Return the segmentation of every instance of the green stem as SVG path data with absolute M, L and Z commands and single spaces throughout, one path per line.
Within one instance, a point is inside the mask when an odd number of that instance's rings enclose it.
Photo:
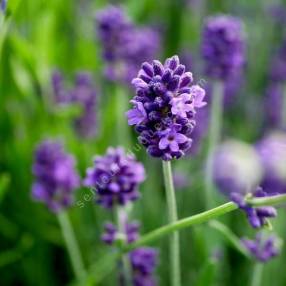
M 116 101 L 116 109 L 117 114 L 116 119 L 117 124 L 116 125 L 116 131 L 117 140 L 118 144 L 122 144 L 127 147 L 131 146 L 130 145 L 131 139 L 129 129 L 127 122 L 127 117 L 126 119 L 125 113 L 128 109 L 128 103 L 129 95 L 127 91 L 123 86 L 117 85 L 116 87 L 115 85 Z
M 184 229 L 193 225 L 201 224 L 215 218 L 238 209 L 238 207 L 234 202 L 229 202 L 204 212 L 173 222 L 148 233 L 135 242 L 125 247 L 123 251 L 129 251 L 141 246 L 145 245 L 158 239 L 166 235 L 168 235 L 179 230 Z M 265 206 L 271 206 L 286 202 L 286 194 L 263 198 L 247 199 L 247 203 L 254 207 Z
M 221 133 L 221 124 L 223 112 L 223 82 L 215 82 L 213 88 L 212 100 L 211 105 L 211 113 L 210 122 L 208 154 L 207 156 L 206 171 L 205 187 L 206 193 L 206 202 L 207 208 L 213 207 L 215 203 L 213 197 L 214 189 L 213 185 L 212 172 L 214 156 L 214 152 L 219 142 Z
M 78 281 L 79 281 L 85 277 L 85 270 L 80 251 L 75 236 L 73 228 L 67 213 L 63 211 L 58 214 L 59 225 L 60 224 L 62 232 L 70 258 L 73 269 L 73 270 Z
M 262 275 L 263 271 L 263 263 L 261 263 L 257 262 L 254 266 L 253 275 L 251 280 L 251 284 L 249 285 L 254 286 L 261 286 Z
M 166 193 L 168 209 L 169 221 L 172 224 L 176 224 L 178 219 L 176 201 L 175 193 L 172 174 L 171 165 L 170 161 L 163 161 L 163 170 L 164 178 Z M 171 269 L 170 273 L 171 277 L 172 285 L 175 286 L 181 286 L 180 271 L 180 254 L 179 233 L 175 231 L 170 238 L 170 245 L 169 245 Z
M 255 198 L 246 198 L 246 202 L 249 204 L 250 204 L 255 207 L 264 206 L 271 206 L 286 202 L 286 194 L 281 194 L 283 195 L 277 195 L 269 197 Z
M 120 246 L 121 250 L 122 249 L 126 241 L 126 234 L 125 225 L 126 221 L 125 212 L 122 208 L 119 207 L 117 210 L 117 222 L 119 234 L 122 236 L 122 240 Z M 123 278 L 125 283 L 123 284 L 126 286 L 131 286 L 132 284 L 131 272 L 130 263 L 127 255 L 126 254 L 121 257 L 123 270 Z
M 231 245 L 243 255 L 248 258 L 250 258 L 249 254 L 246 250 L 242 245 L 240 239 L 224 224 L 216 220 L 213 220 L 209 222 L 209 226 L 221 233 Z

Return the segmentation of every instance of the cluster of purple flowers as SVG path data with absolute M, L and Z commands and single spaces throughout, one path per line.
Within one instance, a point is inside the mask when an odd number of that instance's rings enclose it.
M 277 212 L 275 208 L 270 206 L 260 207 L 255 208 L 246 203 L 244 197 L 241 193 L 233 192 L 230 195 L 230 199 L 238 205 L 240 209 L 244 211 L 247 217 L 250 224 L 253 228 L 260 228 L 267 224 L 267 220 L 268 218 L 272 218 L 277 216 Z M 252 193 L 253 197 L 264 197 L 268 196 L 268 194 L 262 190 L 263 189 L 259 187 Z
M 273 235 L 268 237 L 264 237 L 263 233 L 257 233 L 256 238 L 253 240 L 247 239 L 245 238 L 241 240 L 242 243 L 244 247 L 248 250 L 252 257 L 263 263 L 267 262 L 278 255 L 280 252 L 279 239 L 275 236 Z
M 111 80 L 127 81 L 129 83 L 131 79 L 135 76 L 140 64 L 144 61 L 152 59 L 158 51 L 160 43 L 159 37 L 157 32 L 147 27 L 136 27 L 126 15 L 121 7 L 114 6 L 108 6 L 96 14 L 96 23 L 97 33 L 102 46 L 103 57 L 106 63 L 106 67 L 105 72 L 108 79 Z
M 73 105 L 78 105 L 82 108 L 80 115 L 74 119 L 74 126 L 76 131 L 79 136 L 86 138 L 90 138 L 96 135 L 97 127 L 96 109 L 97 99 L 96 92 L 92 82 L 91 74 L 84 72 L 80 72 L 76 74 L 75 80 L 75 84 L 73 88 L 68 90 L 65 88 L 62 75 L 59 71 L 55 71 L 52 76 L 52 84 L 56 103 L 60 104 Z
M 129 202 L 138 199 L 139 195 L 138 188 L 139 184 L 143 182 L 145 178 L 145 171 L 143 165 L 135 160 L 135 157 L 131 154 L 125 154 L 123 148 L 109 148 L 105 156 L 99 156 L 94 159 L 95 166 L 87 170 L 87 175 L 84 181 L 84 185 L 88 187 L 94 188 L 98 196 L 97 202 L 103 206 L 109 208 L 117 204 L 124 205 Z
M 33 173 L 36 179 L 32 189 L 32 195 L 34 199 L 45 203 L 52 212 L 57 212 L 69 206 L 73 203 L 74 193 L 75 189 L 79 186 L 79 177 L 75 169 L 75 161 L 73 156 L 65 153 L 61 143 L 52 141 L 43 141 L 37 148 L 35 154 L 35 159 L 33 167 Z
M 191 73 L 185 71 L 185 66 L 180 63 L 178 56 L 174 56 L 166 60 L 164 66 L 160 61 L 154 60 L 151 64 L 147 62 L 143 63 L 137 77 L 132 82 L 136 90 L 136 95 L 131 101 L 133 108 L 126 113 L 129 125 L 135 125 L 135 129 L 139 134 L 138 140 L 143 146 L 147 148 L 147 152 L 152 156 L 161 158 L 165 160 L 177 159 L 183 156 L 190 149 L 192 141 L 191 134 L 195 125 L 195 119 L 196 109 L 207 105 L 204 101 L 205 91 L 199 85 L 192 85 L 193 78 Z
M 130 264 L 132 269 L 133 283 L 134 286 L 151 286 L 155 285 L 154 272 L 157 263 L 156 262 L 157 253 L 155 249 L 145 247 L 141 247 L 130 252 L 129 257 Z M 121 233 L 114 224 L 110 223 L 106 223 L 104 227 L 105 231 L 102 236 L 102 239 L 106 244 L 111 245 L 117 240 L 124 239 L 127 243 L 131 243 L 139 238 L 139 223 L 135 222 L 128 223 L 130 222 L 125 221 L 125 227 L 123 231 L 125 233 Z
M 245 62 L 245 37 L 242 23 L 239 19 L 231 16 L 223 15 L 218 16 L 210 17 L 206 20 L 203 31 L 202 40 L 202 55 L 205 61 L 205 71 L 207 75 L 216 79 L 224 80 L 230 77 L 233 77 L 238 74 Z

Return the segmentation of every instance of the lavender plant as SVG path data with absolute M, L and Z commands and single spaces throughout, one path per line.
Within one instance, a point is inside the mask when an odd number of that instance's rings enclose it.
M 178 56 L 173 56 L 165 61 L 164 66 L 160 61 L 154 60 L 152 63 L 144 62 L 136 78 L 132 82 L 136 91 L 136 96 L 130 101 L 133 105 L 133 109 L 129 110 L 126 114 L 129 125 L 135 125 L 136 132 L 139 133 L 138 140 L 147 150 L 148 155 L 163 159 L 163 169 L 169 212 L 169 219 L 172 223 L 177 220 L 177 210 L 171 167 L 169 161 L 173 159 L 178 159 L 185 155 L 190 148 L 192 142 L 191 135 L 195 125 L 195 118 L 196 110 L 206 105 L 204 101 L 205 91 L 199 85 L 192 85 L 193 80 L 192 73 L 186 71 L 184 65 L 180 63 Z M 179 238 L 176 232 L 170 242 L 172 270 L 171 276 L 173 285 L 180 285 L 179 248 Z
M 66 154 L 61 143 L 56 141 L 48 140 L 42 142 L 37 148 L 35 154 L 35 159 L 33 167 L 33 173 L 35 177 L 35 182 L 32 188 L 32 195 L 35 200 L 44 202 L 51 211 L 57 214 L 58 218 L 70 257 L 75 275 L 79 281 L 84 278 L 85 274 L 84 266 L 79 248 L 75 236 L 73 229 L 68 216 L 65 212 L 66 209 L 73 204 L 75 191 L 79 186 L 79 177 L 75 169 L 75 161 L 72 155 Z
M 143 165 L 135 160 L 134 156 L 130 154 L 125 154 L 123 148 L 109 148 L 104 156 L 95 158 L 95 167 L 87 169 L 87 175 L 84 181 L 85 186 L 93 188 L 97 195 L 96 202 L 105 208 L 110 210 L 117 211 L 117 226 L 109 222 L 104 225 L 104 232 L 101 239 L 108 245 L 118 244 L 120 251 L 127 244 L 129 244 L 137 240 L 139 236 L 138 231 L 140 225 L 136 222 L 128 222 L 128 215 L 126 211 L 123 207 L 139 198 L 138 186 L 145 180 L 145 171 Z M 155 280 L 153 274 L 156 263 L 156 252 L 150 248 L 139 248 L 134 250 L 127 255 L 124 255 L 121 264 L 120 279 L 123 285 L 147 286 L 151 285 L 155 285 Z

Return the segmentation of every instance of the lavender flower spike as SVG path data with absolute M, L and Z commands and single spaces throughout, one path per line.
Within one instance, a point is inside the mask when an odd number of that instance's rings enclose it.
M 97 194 L 97 202 L 106 208 L 110 208 L 115 205 L 124 205 L 131 201 L 138 199 L 139 195 L 138 188 L 139 184 L 143 182 L 145 178 L 145 171 L 143 165 L 135 160 L 134 156 L 130 154 L 125 154 L 123 148 L 108 148 L 106 155 L 96 157 L 94 161 L 95 165 L 94 167 L 87 169 L 87 175 L 84 181 L 84 185 L 95 189 Z
M 264 237 L 262 233 L 258 233 L 255 239 L 253 240 L 247 239 L 245 238 L 241 240 L 241 241 L 244 246 L 255 259 L 259 261 L 264 263 L 267 262 L 278 255 L 279 255 L 280 251 L 280 240 L 274 235 L 268 237 Z
M 185 66 L 180 63 L 178 56 L 174 56 L 166 60 L 164 65 L 155 59 L 152 63 L 144 62 L 136 78 L 132 82 L 136 91 L 136 96 L 130 101 L 133 105 L 133 109 L 129 110 L 126 114 L 129 125 L 135 125 L 135 129 L 139 135 L 138 139 L 146 148 L 149 155 L 166 160 L 177 159 L 185 155 L 190 148 L 192 141 L 191 134 L 195 125 L 195 119 L 196 109 L 201 108 L 207 104 L 203 101 L 206 92 L 200 87 L 196 85 L 192 85 L 193 78 L 191 73 L 185 71 Z
M 245 63 L 245 37 L 242 23 L 241 23 L 240 19 L 230 16 L 224 15 L 217 15 L 219 16 L 210 17 L 206 20 L 203 31 L 202 48 L 202 55 L 205 61 L 205 69 L 208 76 L 221 80 L 224 80 L 238 73 Z
M 32 189 L 32 195 L 34 199 L 45 203 L 51 211 L 56 212 L 71 205 L 73 203 L 74 191 L 79 185 L 79 177 L 75 170 L 75 159 L 70 155 L 65 153 L 62 146 L 59 142 L 49 141 L 43 141 L 37 148 L 35 154 L 35 159 L 33 167 L 33 173 L 36 179 Z

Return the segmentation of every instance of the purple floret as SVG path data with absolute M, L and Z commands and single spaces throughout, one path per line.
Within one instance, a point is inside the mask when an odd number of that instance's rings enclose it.
M 200 108 L 206 105 L 204 101 L 205 92 L 199 85 L 192 85 L 193 78 L 191 73 L 185 71 L 185 66 L 180 63 L 178 56 L 174 56 L 166 60 L 164 65 L 155 59 L 151 64 L 145 61 L 142 65 L 137 78 L 133 79 L 132 83 L 136 90 L 136 96 L 130 101 L 133 105 L 133 109 L 129 110 L 126 114 L 129 125 L 135 125 L 135 129 L 139 135 L 138 139 L 146 148 L 149 155 L 166 160 L 177 159 L 183 156 L 190 149 L 192 141 L 191 134 L 195 125 L 195 119 L 196 109 Z
M 34 199 L 45 203 L 52 212 L 57 212 L 73 204 L 74 194 L 75 189 L 79 186 L 79 177 L 75 169 L 75 161 L 73 156 L 65 153 L 62 146 L 59 142 L 49 141 L 44 141 L 36 149 L 33 168 L 33 172 L 35 179 L 32 190 L 32 195 Z
M 132 268 L 133 274 L 133 284 L 136 286 L 152 286 L 156 285 L 156 282 L 153 276 L 156 265 L 157 252 L 153 249 L 151 248 L 143 247 L 135 250 L 130 253 L 130 260 Z
M 248 250 L 252 257 L 259 261 L 264 263 L 267 262 L 278 255 L 279 255 L 280 251 L 279 243 L 278 238 L 274 235 L 272 235 L 268 237 L 264 237 L 262 233 L 259 233 L 255 236 L 257 237 L 253 240 L 243 238 L 241 241 L 244 247 Z
M 85 186 L 90 187 L 95 189 L 97 194 L 97 202 L 103 206 L 103 207 L 110 208 L 115 205 L 124 205 L 131 201 L 138 199 L 139 195 L 138 188 L 140 183 L 144 182 L 145 174 L 144 166 L 140 163 L 136 161 L 134 156 L 130 154 L 125 154 L 123 148 L 108 148 L 106 155 L 96 157 L 94 161 L 94 167 L 87 169 L 87 175 L 84 181 Z
M 242 23 L 238 18 L 226 15 L 220 15 L 218 16 L 210 17 L 206 20 L 203 31 L 202 42 L 202 55 L 205 61 L 205 71 L 208 76 L 221 80 L 225 80 L 239 73 L 245 62 L 245 37 Z

